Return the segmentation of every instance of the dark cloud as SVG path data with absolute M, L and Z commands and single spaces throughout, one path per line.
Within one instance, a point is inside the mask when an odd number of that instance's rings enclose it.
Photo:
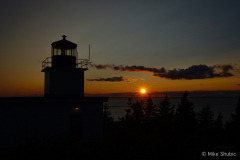
M 239 86 L 240 86 L 240 84 L 236 84 Z
M 94 64 L 90 66 L 93 67 L 97 69 L 108 69 L 108 68 L 113 70 L 127 72 L 146 72 L 153 73 L 153 77 L 157 77 L 162 78 L 174 80 L 185 79 L 189 80 L 194 79 L 202 79 L 220 77 L 226 77 L 235 76 L 231 73 L 228 72 L 231 70 L 238 70 L 231 65 L 220 65 L 222 64 L 212 66 L 202 65 L 193 65 L 186 69 L 176 69 L 165 71 L 167 70 L 163 67 L 159 69 L 155 68 L 151 68 L 142 66 L 134 66 L 136 65 L 130 66 L 126 66 L 118 65 L 120 66 L 110 65 L 94 65 Z
M 143 72 L 158 73 L 166 73 L 166 72 L 165 68 L 158 69 L 156 68 L 152 68 L 141 66 L 134 66 L 136 65 L 131 66 L 127 66 L 117 65 L 119 66 L 111 65 L 104 65 L 98 64 L 100 65 L 91 64 L 91 67 L 98 69 L 108 69 L 108 68 L 113 70 L 120 71 L 136 72 Z
M 111 68 L 111 65 L 103 65 L 99 64 L 99 65 L 90 64 L 91 67 L 94 67 L 98 69 L 104 69 Z
M 105 78 L 91 79 L 87 79 L 87 81 L 100 81 L 115 82 L 120 82 L 125 81 L 129 83 L 130 82 L 132 82 L 128 79 L 130 78 L 124 78 L 121 76 L 119 77 L 115 77 Z
M 230 65 L 217 65 L 213 66 L 199 65 L 194 65 L 186 69 L 178 69 L 170 70 L 165 74 L 155 74 L 152 76 L 163 78 L 175 80 L 176 79 L 189 79 L 187 80 L 196 79 L 214 78 L 216 77 L 229 77 L 234 75 L 230 73 L 229 74 L 229 70 L 233 70 L 233 67 Z M 216 69 L 220 70 L 219 73 Z
M 223 65 L 219 64 L 221 65 L 215 65 L 216 68 L 220 69 L 224 72 L 228 72 L 230 70 L 234 70 L 233 66 L 229 65 Z
M 135 72 L 143 72 L 158 73 L 166 73 L 166 70 L 164 68 L 158 69 L 154 68 L 150 68 L 142 66 L 138 66 L 132 65 L 134 66 L 124 66 L 126 67 L 120 66 L 115 66 L 111 69 L 118 71 L 122 71 Z
M 232 65 L 234 66 L 233 68 L 234 71 L 240 73 L 240 70 L 239 69 L 235 67 L 236 65 L 237 64 Z

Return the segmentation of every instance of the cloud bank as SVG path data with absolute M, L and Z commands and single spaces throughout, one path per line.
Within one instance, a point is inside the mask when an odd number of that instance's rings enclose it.
M 115 82 L 122 82 L 123 81 L 130 82 L 129 79 L 130 78 L 124 78 L 121 76 L 119 77 L 115 77 L 105 78 L 91 79 L 87 79 L 87 81 L 100 81 Z
M 234 76 L 233 74 L 228 71 L 233 70 L 237 70 L 239 69 L 235 69 L 232 65 L 222 65 L 220 64 L 212 66 L 202 65 L 203 64 L 197 65 L 193 65 L 189 67 L 186 69 L 179 69 L 181 68 L 171 70 L 167 70 L 163 67 L 159 69 L 155 68 L 151 68 L 143 66 L 138 66 L 132 65 L 134 66 L 113 65 L 105 64 L 107 65 L 98 64 L 100 65 L 92 64 L 91 63 L 91 67 L 98 69 L 111 69 L 116 71 L 127 72 L 146 72 L 154 74 L 151 76 L 156 77 L 163 78 L 173 80 L 177 80 L 184 79 L 188 80 L 195 79 L 204 79 L 208 78 L 225 77 L 229 77 Z
M 158 73 L 166 73 L 166 70 L 163 68 L 159 69 L 146 67 L 142 66 L 138 66 L 132 65 L 134 66 L 129 66 L 117 65 L 119 66 L 114 65 L 110 65 L 106 64 L 107 65 L 98 64 L 100 65 L 91 64 L 90 66 L 97 69 L 111 69 L 117 71 L 121 71 L 125 72 L 123 71 L 130 72 L 143 72 Z
M 202 79 L 211 78 L 222 77 L 226 77 L 235 76 L 231 73 L 229 73 L 229 70 L 233 70 L 233 67 L 230 65 L 216 65 L 212 66 L 200 65 L 194 65 L 186 69 L 179 69 L 167 70 L 169 71 L 165 74 L 158 73 L 153 75 L 154 77 L 158 77 L 162 78 L 175 80 L 184 79 L 190 80 L 193 79 Z

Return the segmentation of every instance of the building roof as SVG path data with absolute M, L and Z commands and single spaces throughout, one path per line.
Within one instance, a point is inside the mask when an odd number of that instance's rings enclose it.
M 77 44 L 74 43 L 70 41 L 66 40 L 66 37 L 68 36 L 63 35 L 63 37 L 62 35 L 63 39 L 52 43 L 52 45 L 51 43 L 52 47 L 59 49 L 63 48 L 66 49 L 73 49 L 77 47 Z

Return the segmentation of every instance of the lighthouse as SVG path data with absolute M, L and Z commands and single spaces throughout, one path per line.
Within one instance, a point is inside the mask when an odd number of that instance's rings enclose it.
M 86 59 L 78 59 L 77 44 L 74 43 L 67 40 L 65 35 L 62 35 L 63 39 L 52 43 L 51 46 L 51 57 L 47 57 L 42 63 L 42 71 L 40 72 L 45 72 L 44 85 L 44 97 L 54 97 L 71 98 L 84 97 L 84 72 L 88 70 L 87 65 L 90 61 Z
M 24 133 L 32 133 L 30 134 L 38 133 L 38 137 L 40 141 L 47 133 L 55 137 L 61 133 L 68 136 L 76 136 L 86 141 L 97 141 L 103 139 L 103 102 L 108 102 L 108 97 L 84 97 L 84 73 L 88 70 L 87 66 L 90 62 L 90 55 L 88 59 L 78 59 L 77 44 L 67 40 L 65 34 L 62 40 L 51 43 L 51 56 L 46 58 L 42 63 L 42 68 L 41 72 L 44 72 L 44 97 L 0 97 L 0 124 L 1 128 L 0 133 L 0 149 L 5 148 L 13 148 L 24 144 L 25 138 L 30 136 Z

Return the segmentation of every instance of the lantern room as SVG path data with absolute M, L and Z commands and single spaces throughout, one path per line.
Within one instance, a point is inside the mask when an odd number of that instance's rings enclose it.
M 77 52 L 77 44 L 71 42 L 67 40 L 65 35 L 62 35 L 63 39 L 52 43 L 52 67 L 67 67 L 76 68 Z
M 45 72 L 45 76 L 44 85 L 45 85 L 44 94 L 45 97 L 64 97 L 68 98 L 79 97 L 84 97 L 84 71 L 88 70 L 87 65 L 91 61 L 86 59 L 78 59 L 77 44 L 74 43 L 67 40 L 65 35 L 62 35 L 63 39 L 52 43 L 51 46 L 52 48 L 51 53 L 51 57 L 47 57 L 42 63 L 42 72 Z M 90 51 L 89 53 L 89 59 L 90 57 Z

